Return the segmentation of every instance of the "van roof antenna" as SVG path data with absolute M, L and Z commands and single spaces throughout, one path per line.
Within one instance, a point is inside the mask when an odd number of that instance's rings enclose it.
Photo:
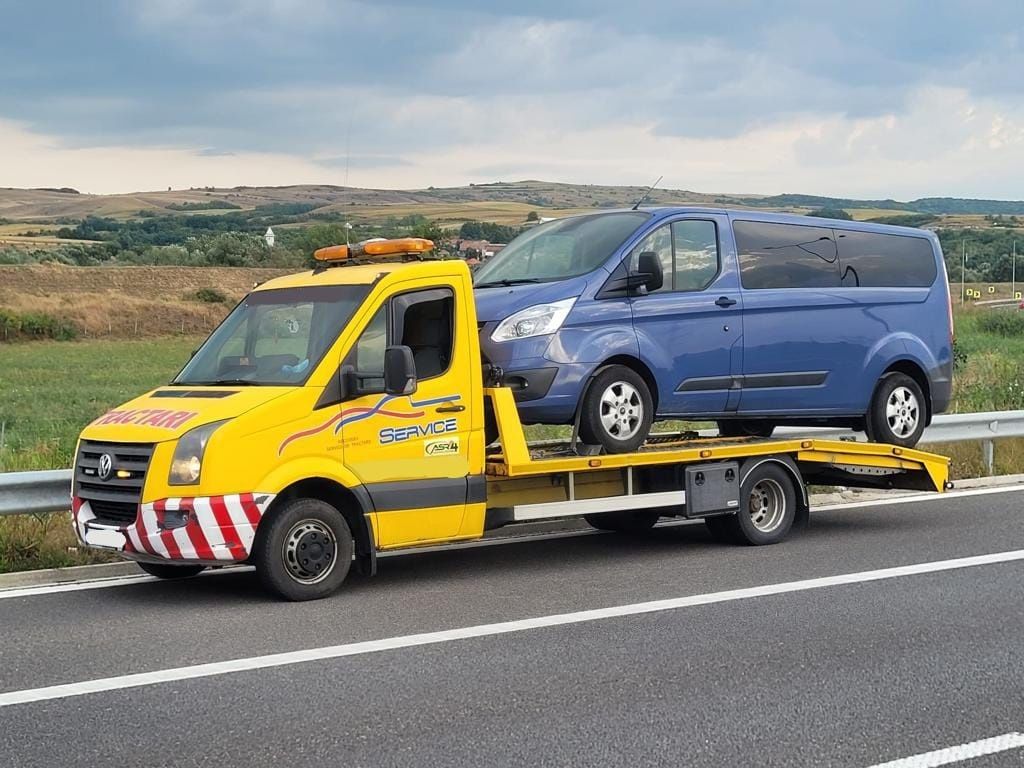
M 639 206 L 644 202 L 661 181 L 663 178 L 663 174 L 652 184 L 636 202 L 632 207 L 631 210 L 638 210 Z

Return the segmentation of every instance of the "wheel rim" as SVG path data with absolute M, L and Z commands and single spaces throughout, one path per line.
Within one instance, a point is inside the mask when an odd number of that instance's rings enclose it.
M 763 533 L 770 533 L 780 526 L 785 516 L 786 508 L 785 495 L 781 486 L 776 480 L 766 478 L 755 484 L 750 493 L 749 502 L 749 511 L 751 522 L 756 529 Z
M 890 394 L 886 404 L 886 418 L 889 429 L 896 437 L 906 437 L 912 434 L 917 428 L 920 417 L 920 407 L 916 395 L 905 387 L 896 387 Z
M 315 584 L 325 579 L 334 569 L 336 560 L 337 544 L 333 531 L 322 521 L 313 519 L 305 519 L 297 523 L 288 531 L 283 546 L 283 557 L 289 576 L 297 582 L 304 584 Z
M 600 419 L 602 426 L 607 434 L 619 440 L 627 440 L 638 434 L 644 416 L 642 399 L 637 389 L 627 382 L 618 381 L 609 385 L 603 392 L 600 402 Z

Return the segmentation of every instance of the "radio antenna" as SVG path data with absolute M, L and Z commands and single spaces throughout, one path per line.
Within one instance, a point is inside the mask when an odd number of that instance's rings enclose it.
M 651 193 L 657 186 L 663 178 L 663 176 L 659 176 L 659 177 L 644 193 L 636 202 L 632 207 L 632 210 L 638 210 L 639 206 L 648 198 Z

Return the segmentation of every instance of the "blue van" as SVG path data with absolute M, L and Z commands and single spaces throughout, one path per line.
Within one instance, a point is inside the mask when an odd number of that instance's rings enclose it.
M 769 436 L 777 425 L 837 425 L 866 430 L 871 440 L 914 446 L 934 414 L 946 410 L 952 391 L 952 314 L 946 270 L 937 236 L 917 229 L 771 213 L 684 207 L 601 212 L 546 222 L 523 233 L 477 270 L 474 278 L 483 359 L 515 393 L 525 423 L 578 424 L 581 440 L 613 452 L 632 451 L 646 439 L 654 420 L 674 418 L 716 421 L 723 436 Z

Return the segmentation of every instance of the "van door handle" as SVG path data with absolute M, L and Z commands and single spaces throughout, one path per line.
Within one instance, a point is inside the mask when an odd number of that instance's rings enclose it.
M 716 305 L 723 308 L 727 308 L 735 305 L 738 301 L 725 296 L 720 296 L 715 302 Z
M 465 411 L 465 405 L 450 405 L 448 406 L 441 406 L 435 409 L 435 412 L 440 413 L 459 413 Z

